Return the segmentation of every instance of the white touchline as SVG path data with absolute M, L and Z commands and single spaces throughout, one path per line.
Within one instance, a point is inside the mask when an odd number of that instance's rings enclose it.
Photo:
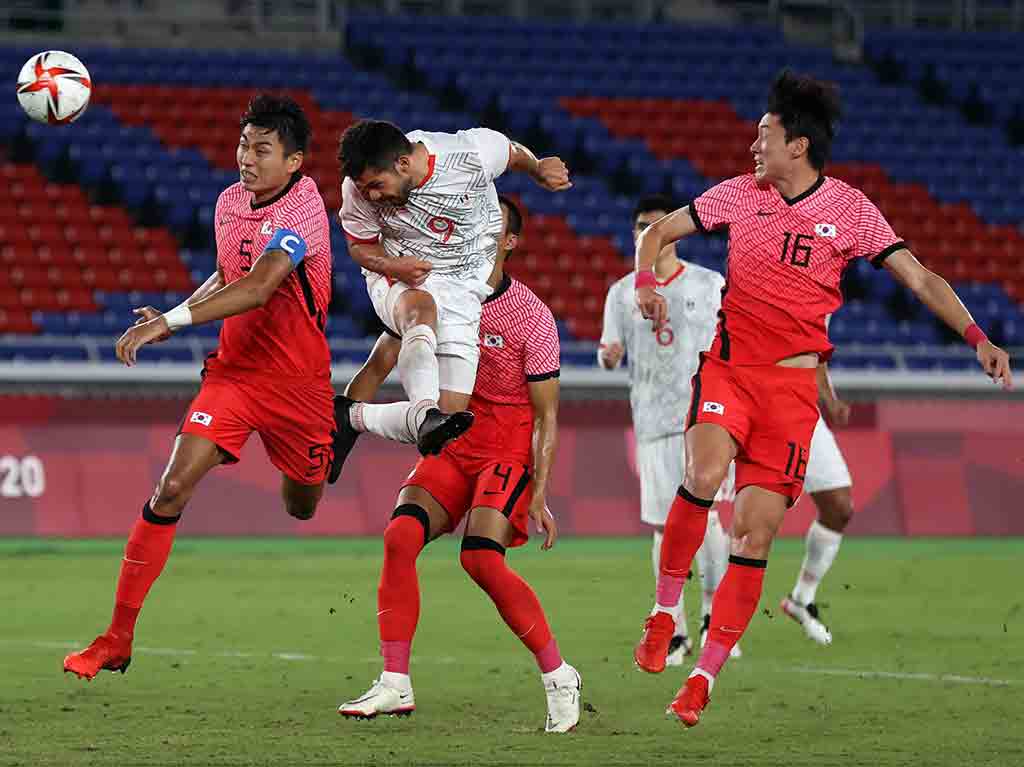
M 745 661 L 736 664 L 736 669 L 774 673 L 799 674 L 870 679 L 889 679 L 909 681 L 944 682 L 1002 687 L 1024 684 L 1024 679 L 1005 679 L 925 672 L 898 672 L 868 669 L 827 668 L 800 666 L 758 666 Z M 380 656 L 356 658 L 349 656 L 321 656 L 304 653 L 288 652 L 221 650 L 200 651 L 195 649 L 134 646 L 132 652 L 144 655 L 257 659 L 266 658 L 288 661 L 308 661 L 342 663 L 380 663 Z M 84 643 L 77 640 L 24 640 L 0 638 L 0 648 L 68 649 L 82 647 Z M 485 660 L 474 661 L 450 656 L 414 656 L 417 664 L 450 665 L 458 663 L 464 665 L 492 665 L 498 660 L 492 656 Z M 509 662 L 513 662 L 513 655 L 508 655 Z
M 787 669 L 779 669 L 784 671 L 814 675 L 857 677 L 868 679 L 890 679 L 920 681 L 931 681 L 994 686 L 1006 686 L 1024 683 L 1024 680 L 1004 679 L 999 679 L 951 674 L 939 674 L 924 672 L 896 672 L 873 670 L 834 669 L 803 667 L 795 667 Z

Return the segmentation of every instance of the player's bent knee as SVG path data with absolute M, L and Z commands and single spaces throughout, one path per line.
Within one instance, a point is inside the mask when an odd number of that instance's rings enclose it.
M 687 487 L 695 496 L 706 499 L 714 497 L 725 478 L 728 468 L 728 464 L 724 468 L 712 465 L 696 467 L 687 472 Z
M 854 514 L 854 509 L 851 495 L 848 491 L 831 491 L 829 495 L 819 503 L 819 522 L 824 526 L 836 532 L 843 532 L 850 522 Z
M 290 500 L 285 500 L 285 506 L 286 510 L 289 515 L 299 520 L 306 521 L 314 517 L 317 506 L 317 503 L 302 502 Z
M 191 485 L 176 475 L 170 475 L 162 478 L 155 491 L 153 504 L 155 513 L 159 513 L 169 508 L 178 513 L 185 504 L 192 489 Z
M 392 518 L 385 531 L 384 538 L 385 555 L 398 556 L 410 553 L 414 556 L 431 541 L 430 528 L 430 518 L 428 512 L 422 507 L 416 504 L 407 503 L 397 506 L 393 513 Z M 422 538 L 412 534 L 409 530 L 422 531 Z
M 490 574 L 495 574 L 495 553 L 503 565 L 506 548 L 498 542 L 486 537 L 466 535 L 463 540 L 460 555 L 460 563 L 467 574 L 478 584 L 482 585 L 487 581 Z

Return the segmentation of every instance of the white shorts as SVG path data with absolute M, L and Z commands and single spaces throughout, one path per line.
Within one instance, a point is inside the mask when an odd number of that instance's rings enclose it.
M 637 443 L 637 469 L 639 474 L 641 490 L 641 518 L 644 523 L 660 526 L 665 524 L 671 506 L 684 479 L 686 457 L 685 448 L 685 434 L 679 433 Z M 734 493 L 734 473 L 730 465 L 730 472 L 715 498 L 716 501 L 732 500 Z
M 823 419 L 819 416 L 812 438 L 804 483 L 803 492 L 810 494 L 852 486 L 852 479 L 847 465 L 833 434 Z M 717 500 L 735 501 L 735 464 L 730 464 L 729 471 L 720 495 L 728 488 L 728 495 Z
M 810 494 L 852 486 L 852 479 L 847 465 L 833 434 L 822 418 L 819 417 L 812 438 L 804 485 L 804 491 Z
M 440 389 L 471 395 L 474 388 L 479 354 L 479 326 L 483 302 L 493 291 L 487 283 L 493 269 L 493 263 L 483 262 L 475 275 L 457 277 L 432 273 L 416 289 L 430 293 L 436 304 L 438 321 L 437 343 Z M 374 273 L 365 273 L 367 290 L 376 314 L 389 330 L 398 335 L 394 314 L 400 295 L 412 288 L 403 283 L 392 282 L 382 275 Z

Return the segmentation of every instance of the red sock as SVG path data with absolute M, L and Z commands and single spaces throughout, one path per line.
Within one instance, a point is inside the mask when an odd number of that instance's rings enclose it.
M 692 561 L 703 541 L 707 526 L 708 512 L 714 501 L 697 498 L 680 485 L 666 521 L 660 553 L 660 570 L 657 585 L 656 603 L 667 606 L 678 604 L 682 589 L 691 567 Z
M 378 591 L 378 620 L 381 643 L 381 653 L 384 658 L 384 671 L 408 674 L 411 644 L 419 618 L 420 606 L 416 560 L 428 540 L 424 530 L 429 529 L 429 518 L 422 508 L 408 503 L 397 509 L 384 534 L 384 561 Z
M 147 501 L 140 518 L 136 520 L 127 542 L 117 585 L 114 611 L 108 633 L 132 639 L 136 621 L 143 603 L 152 585 L 162 572 L 171 551 L 180 515 L 173 517 L 161 517 L 154 514 Z
M 707 642 L 696 665 L 713 677 L 717 675 L 728 658 L 731 651 L 747 628 L 757 608 L 761 596 L 767 560 L 730 556 L 727 571 L 714 595 Z
M 553 671 L 563 663 L 537 596 L 527 582 L 506 564 L 504 548 L 490 539 L 468 535 L 463 542 L 460 560 L 467 573 L 491 598 L 503 619 L 509 627 L 534 655 L 542 674 Z

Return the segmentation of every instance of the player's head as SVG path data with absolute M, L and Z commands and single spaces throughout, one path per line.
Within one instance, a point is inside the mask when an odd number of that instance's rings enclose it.
M 514 201 L 504 195 L 499 195 L 499 201 L 501 206 L 503 223 L 501 235 L 498 242 L 498 255 L 505 260 L 518 245 L 518 238 L 522 231 L 523 221 L 522 213 Z
M 250 102 L 240 121 L 241 134 L 236 156 L 242 184 L 249 191 L 257 195 L 285 186 L 296 171 L 300 168 L 311 137 L 311 126 L 301 107 L 290 98 L 259 93 Z
M 751 147 L 755 162 L 755 174 L 759 181 L 771 182 L 788 176 L 794 169 L 805 163 L 820 173 L 828 160 L 841 110 L 838 88 L 833 84 L 783 70 L 774 81 L 769 95 L 767 111 L 758 124 L 758 135 Z
M 638 240 L 640 236 L 651 224 L 675 210 L 677 206 L 669 196 L 659 194 L 642 197 L 637 203 L 633 212 L 633 231 L 634 243 Z M 663 251 L 675 252 L 675 244 L 669 244 Z
M 414 185 L 412 177 L 412 160 L 413 146 L 400 129 L 390 122 L 374 120 L 361 120 L 352 125 L 342 133 L 338 154 L 342 176 L 351 178 L 365 199 L 374 204 L 393 206 L 402 206 L 407 202 Z
M 675 210 L 676 206 L 672 199 L 665 195 L 657 194 L 643 197 L 637 202 L 633 212 L 633 227 L 634 241 L 638 238 L 640 234 L 654 222 Z

